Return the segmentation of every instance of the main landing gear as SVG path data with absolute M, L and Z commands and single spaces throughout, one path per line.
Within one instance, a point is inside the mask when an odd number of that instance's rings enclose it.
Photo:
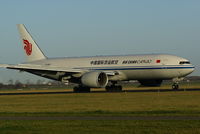
M 90 87 L 87 87 L 80 85 L 78 86 L 77 86 L 73 88 L 73 92 L 78 93 L 83 93 L 90 92 Z
M 107 86 L 106 85 L 106 89 L 105 87 L 106 91 L 111 92 L 118 92 L 122 91 L 122 86 L 121 85 L 117 85 L 116 86 L 117 82 L 111 82 L 111 85 Z

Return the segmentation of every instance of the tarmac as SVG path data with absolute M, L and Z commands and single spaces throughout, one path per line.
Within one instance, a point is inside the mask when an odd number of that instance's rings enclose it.
M 167 89 L 162 89 L 158 90 L 154 89 L 143 89 L 141 90 L 129 90 L 117 91 L 113 92 L 103 91 L 104 90 L 100 91 L 96 91 L 86 92 L 80 92 L 83 93 L 116 93 L 123 92 L 121 93 L 126 92 L 172 92 L 187 91 L 200 91 L 200 89 L 181 89 L 177 90 Z M 37 95 L 41 94 L 39 95 L 44 94 L 71 94 L 75 92 L 71 91 L 58 91 L 54 90 L 56 91 L 43 91 L 45 92 L 41 91 L 39 92 L 35 91 L 29 92 L 31 91 L 25 92 L 27 91 L 19 92 L 21 91 L 15 92 L 4 92 L 0 93 L 0 96 L 5 95 Z

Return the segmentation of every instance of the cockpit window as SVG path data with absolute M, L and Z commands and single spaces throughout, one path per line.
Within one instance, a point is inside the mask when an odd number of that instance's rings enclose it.
M 190 62 L 188 61 L 180 61 L 179 65 L 180 64 L 182 65 L 185 64 L 190 64 Z

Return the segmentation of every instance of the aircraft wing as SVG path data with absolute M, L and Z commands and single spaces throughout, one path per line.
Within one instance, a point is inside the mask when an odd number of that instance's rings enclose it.
M 19 64 L 15 65 L 7 64 L 0 64 L 0 67 L 9 69 L 13 69 L 22 71 L 33 70 L 45 71 L 60 72 L 64 72 L 75 73 L 79 73 L 87 71 L 87 70 L 76 69 L 70 68 L 59 67 L 55 66 L 43 65 L 27 64 Z
M 46 65 L 27 64 L 19 64 L 15 65 L 7 64 L 0 64 L 0 69 L 1 67 L 3 68 L 12 69 L 21 71 L 34 73 L 35 72 L 41 72 L 39 73 L 41 76 L 45 76 L 52 72 L 58 74 L 56 73 L 60 73 L 60 75 L 69 74 L 70 76 L 70 74 L 74 76 L 75 77 L 80 77 L 85 73 L 90 71 L 94 71 L 95 70 L 79 69 L 70 68 L 54 66 Z M 103 72 L 108 76 L 117 76 L 115 75 L 119 76 L 119 72 L 115 71 L 101 71 Z

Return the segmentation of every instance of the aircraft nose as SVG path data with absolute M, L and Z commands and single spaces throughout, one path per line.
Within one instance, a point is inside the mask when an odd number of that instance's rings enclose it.
M 195 66 L 192 66 L 191 73 L 195 70 Z
M 191 74 L 195 69 L 195 68 L 192 64 L 192 66 L 188 68 L 188 74 Z
M 195 69 L 195 67 L 191 65 L 191 66 L 184 67 L 186 68 L 184 69 L 183 70 L 179 72 L 181 76 L 186 76 L 192 73 Z

